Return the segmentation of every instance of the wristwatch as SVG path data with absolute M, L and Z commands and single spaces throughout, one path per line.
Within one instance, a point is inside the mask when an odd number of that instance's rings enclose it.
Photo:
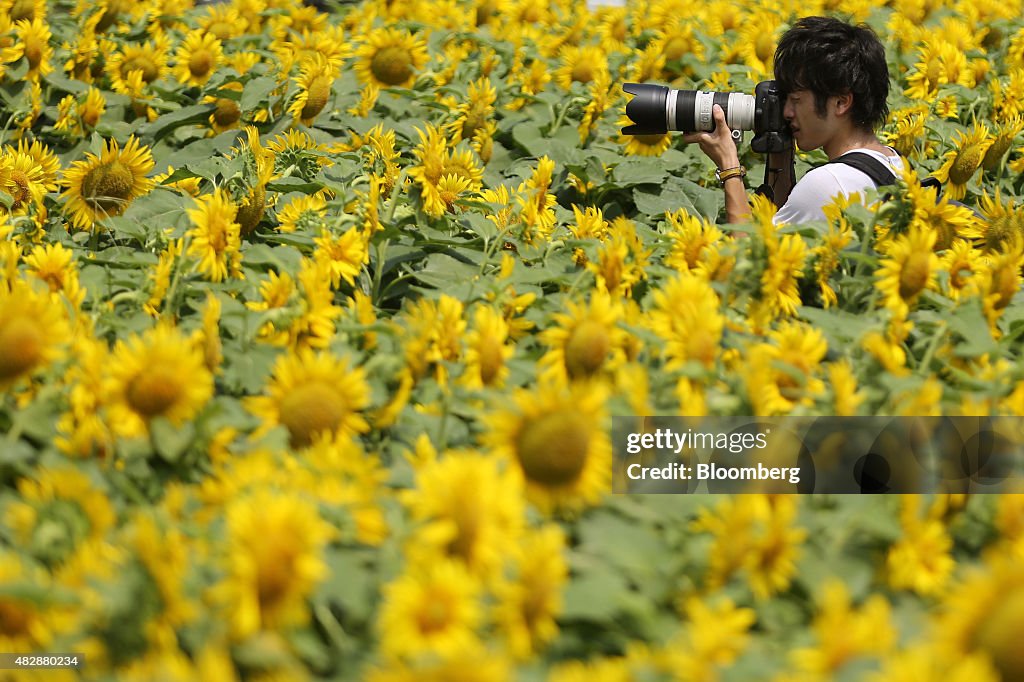
M 720 185 L 724 187 L 725 181 L 734 177 L 743 178 L 746 174 L 746 169 L 740 165 L 732 168 L 717 170 L 716 169 L 715 176 Z

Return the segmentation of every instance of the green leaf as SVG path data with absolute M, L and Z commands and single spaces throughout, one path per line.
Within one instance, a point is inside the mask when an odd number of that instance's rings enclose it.
M 658 159 L 643 157 L 627 157 L 613 168 L 613 175 L 619 187 L 626 187 L 647 184 L 662 184 L 668 176 L 667 168 Z
M 989 326 L 978 299 L 971 299 L 951 312 L 948 316 L 948 321 L 951 331 L 963 338 L 963 342 L 956 345 L 954 353 L 959 357 L 974 357 L 997 352 L 998 346 L 991 334 Z
M 153 444 L 159 456 L 168 462 L 173 463 L 177 462 L 188 448 L 195 438 L 195 426 L 189 421 L 178 427 L 163 417 L 156 417 L 150 421 L 149 427 Z
M 173 112 L 159 117 L 140 131 L 143 137 L 154 142 L 162 139 L 175 130 L 184 126 L 200 124 L 205 122 L 215 109 L 213 104 L 198 104 L 185 107 Z
M 267 184 L 267 189 L 272 191 L 285 192 L 301 192 L 305 194 L 312 194 L 323 188 L 323 184 L 318 182 L 310 182 L 297 177 L 284 177 Z

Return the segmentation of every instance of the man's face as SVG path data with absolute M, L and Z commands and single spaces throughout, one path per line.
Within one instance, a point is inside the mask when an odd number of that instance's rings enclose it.
M 827 105 L 825 117 L 819 115 L 815 107 L 815 98 L 811 90 L 794 90 L 787 96 L 784 106 L 783 113 L 785 120 L 789 123 L 793 133 L 794 139 L 801 150 L 808 151 L 819 148 L 826 144 L 835 132 L 834 117 L 831 111 L 831 97 Z

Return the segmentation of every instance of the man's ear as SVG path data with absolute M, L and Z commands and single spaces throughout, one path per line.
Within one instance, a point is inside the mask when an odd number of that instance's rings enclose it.
M 852 109 L 853 101 L 853 96 L 851 92 L 848 92 L 841 95 L 835 96 L 836 104 L 836 115 L 844 115 Z

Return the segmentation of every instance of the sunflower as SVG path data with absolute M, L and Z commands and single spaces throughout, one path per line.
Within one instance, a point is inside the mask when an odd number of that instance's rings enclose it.
M 914 226 L 905 234 L 897 236 L 888 248 L 876 274 L 878 279 L 876 286 L 883 295 L 885 306 L 898 315 L 905 315 L 924 290 L 935 288 L 939 261 L 933 250 L 937 236 L 935 231 Z
M 61 168 L 60 159 L 43 142 L 36 140 L 29 142 L 25 140 L 19 140 L 16 152 L 29 157 L 42 169 L 42 185 L 47 192 L 58 190 L 58 174 Z
M 538 362 L 544 373 L 559 381 L 581 379 L 613 371 L 626 360 L 623 348 L 627 333 L 617 325 L 622 315 L 621 307 L 606 291 L 594 290 L 589 304 L 567 301 L 567 313 L 554 313 L 553 324 L 539 334 L 539 340 L 551 349 Z
M 29 68 L 26 78 L 32 81 L 37 81 L 54 70 L 51 62 L 53 55 L 53 49 L 50 44 L 52 35 L 45 18 L 38 17 L 30 21 L 26 19 L 15 22 L 15 29 L 20 43 L 23 47 L 23 54 L 28 64 Z
M 329 353 L 315 353 L 307 348 L 280 356 L 274 364 L 272 381 L 266 386 L 265 395 L 248 399 L 245 403 L 251 412 L 264 420 L 255 435 L 261 435 L 278 424 L 285 426 L 289 433 L 292 447 L 304 448 L 322 436 L 333 437 L 363 433 L 368 430 L 368 425 L 361 412 L 369 403 L 369 389 L 363 368 L 350 368 L 348 360 L 338 358 Z
M 218 188 L 211 194 L 201 196 L 197 199 L 198 207 L 187 211 L 193 226 L 186 235 L 191 239 L 187 255 L 200 259 L 197 268 L 212 281 L 219 282 L 230 276 L 235 276 L 240 273 L 241 255 L 240 227 L 236 220 L 237 208 L 223 189 Z
M 98 222 L 108 217 L 122 215 L 133 200 L 147 193 L 153 186 L 153 181 L 145 176 L 155 167 L 150 148 L 140 146 L 138 141 L 133 135 L 122 150 L 115 140 L 108 140 L 103 152 L 98 156 L 87 152 L 85 161 L 76 161 L 64 174 L 64 183 L 67 188 L 61 195 L 65 202 L 65 212 L 71 212 L 71 222 L 79 229 L 93 229 Z
M 112 355 L 109 374 L 105 387 L 108 394 L 110 423 L 120 435 L 128 437 L 147 435 L 151 421 L 158 417 L 168 419 L 173 425 L 180 425 L 193 418 L 206 404 L 213 394 L 213 378 L 205 364 L 204 357 L 185 335 L 170 325 L 160 324 L 140 335 L 133 335 L 126 341 L 118 340 Z
M 43 197 L 49 188 L 46 183 L 46 177 L 43 169 L 32 156 L 6 147 L 0 159 L 0 188 L 12 197 L 10 210 L 13 215 L 22 215 L 28 212 L 31 206 L 41 206 Z M 20 141 L 19 147 L 25 142 Z
M 1013 144 L 1015 139 L 1024 129 L 1024 116 L 1017 115 L 998 126 L 996 135 L 991 145 L 987 151 L 982 161 L 982 168 L 987 171 L 996 170 Z
M 957 239 L 953 244 L 941 257 L 939 263 L 940 271 L 947 273 L 944 289 L 945 293 L 954 301 L 959 300 L 963 296 L 978 293 L 979 278 L 983 265 L 980 253 L 967 240 Z
M 315 118 L 326 106 L 330 98 L 333 84 L 337 76 L 337 71 L 324 56 L 318 53 L 302 64 L 300 76 L 295 80 L 299 91 L 288 110 L 293 117 L 295 121 L 311 127 Z
M 515 353 L 514 344 L 507 343 L 509 336 L 509 326 L 498 311 L 488 305 L 481 305 L 474 311 L 472 328 L 466 337 L 465 370 L 460 382 L 471 388 L 481 388 L 487 386 L 502 386 L 509 373 L 507 362 Z
M 953 143 L 955 147 L 944 155 L 944 162 L 933 175 L 945 185 L 945 192 L 950 198 L 959 200 L 965 196 L 967 183 L 981 166 L 987 152 L 994 142 L 989 136 L 987 125 L 980 124 L 973 127 L 969 133 L 956 132 Z
M 482 610 L 479 601 L 480 586 L 459 562 L 442 559 L 416 567 L 384 587 L 378 623 L 381 640 L 381 650 L 388 658 L 399 659 L 432 654 L 443 659 L 459 659 L 480 643 L 475 630 L 482 619 Z
M 194 30 L 187 34 L 181 43 L 175 56 L 174 75 L 183 86 L 202 86 L 207 82 L 216 70 L 223 57 L 223 51 L 221 41 L 213 35 L 206 33 L 201 30 Z
M 565 537 L 558 526 L 547 525 L 526 535 L 520 544 L 520 556 L 517 562 L 515 579 L 499 586 L 495 593 L 499 601 L 496 611 L 496 619 L 513 655 L 523 659 L 539 651 L 558 635 L 557 619 L 563 609 L 562 590 L 568 579 L 568 563 L 565 557 Z
M 778 235 L 774 227 L 765 226 L 766 237 L 765 242 L 768 259 L 768 263 L 760 278 L 760 297 L 754 307 L 752 317 L 759 318 L 765 314 L 770 320 L 780 316 L 794 316 L 801 300 L 798 282 L 803 275 L 803 270 L 808 251 L 806 244 L 798 234 Z
M 198 20 L 199 28 L 206 33 L 211 35 L 221 41 L 225 41 L 242 35 L 247 27 L 247 21 L 243 21 L 238 11 L 232 4 L 225 3 L 207 6 L 205 15 Z
M 215 108 L 208 120 L 214 134 L 222 133 L 228 130 L 235 129 L 240 125 L 242 114 L 238 99 L 241 95 L 244 87 L 242 83 L 237 81 L 232 81 L 221 86 L 220 91 L 227 91 L 204 96 L 202 102 L 208 104 L 214 104 Z
M 998 192 L 993 198 L 985 191 L 980 202 L 980 208 L 985 220 L 985 225 L 983 230 L 976 234 L 964 235 L 980 237 L 983 241 L 982 247 L 986 253 L 994 253 L 1000 251 L 1004 245 L 1017 238 L 1024 239 L 1024 207 L 1018 206 L 1013 200 L 1005 201 L 1001 200 Z
M 357 61 L 354 72 L 362 83 L 376 85 L 381 88 L 396 87 L 409 87 L 413 82 L 417 72 L 425 66 L 429 58 L 425 43 L 421 36 L 414 36 L 407 31 L 390 28 L 377 28 L 370 32 L 365 42 L 356 52 Z
M 0 282 L 0 390 L 5 391 L 22 379 L 26 378 L 63 356 L 70 336 L 70 328 L 61 303 L 52 299 L 48 294 L 41 294 L 19 279 L 6 283 Z
M 311 614 L 307 600 L 318 583 L 329 574 L 322 556 L 323 548 L 337 531 L 321 517 L 314 504 L 297 496 L 262 490 L 227 505 L 226 518 L 228 543 L 225 554 L 228 575 L 216 591 L 231 611 L 230 620 L 234 636 L 241 638 L 266 630 L 274 630 L 307 623 Z
M 667 132 L 644 135 L 618 135 L 618 143 L 625 146 L 624 153 L 628 155 L 651 156 L 659 156 L 672 146 L 671 135 Z M 631 120 L 623 114 L 618 120 L 616 125 L 621 128 L 632 124 Z
M 328 271 L 332 288 L 337 288 L 343 279 L 350 287 L 354 285 L 355 279 L 369 260 L 368 243 L 362 231 L 356 228 L 351 228 L 342 234 L 337 236 L 324 229 L 320 236 L 314 239 L 315 248 L 314 258 L 322 263 Z
M 484 442 L 495 454 L 504 458 L 519 472 L 525 482 L 527 498 L 544 513 L 566 512 L 571 513 L 598 503 L 609 488 L 611 477 L 611 447 L 604 405 L 606 390 L 601 384 L 592 382 L 576 383 L 568 386 L 545 382 L 533 390 L 519 389 L 513 395 L 514 407 L 493 412 L 484 419 L 488 427 L 482 437 Z
M 416 523 L 408 550 L 409 560 L 415 564 L 430 563 L 440 558 L 448 558 L 461 562 L 472 575 L 487 583 L 499 578 L 503 571 L 508 548 L 518 541 L 524 522 L 524 512 L 519 479 L 492 458 L 474 453 L 450 453 L 445 456 L 421 465 L 416 471 L 416 486 L 402 495 L 402 500 Z
M 317 234 L 326 226 L 325 219 L 326 200 L 322 194 L 318 193 L 313 195 L 302 195 L 292 200 L 282 208 L 278 210 L 277 219 L 280 232 L 293 232 L 298 231 L 306 233 Z
M 566 89 L 570 88 L 573 82 L 587 84 L 597 79 L 602 72 L 608 72 L 607 54 L 598 46 L 591 45 L 582 47 L 567 45 L 560 52 L 559 59 L 561 66 L 553 72 L 552 77 L 557 84 Z
M 46 19 L 47 13 L 47 7 L 46 0 L 3 0 L 0 4 L 0 12 L 8 18 L 13 23 L 23 20 L 34 21 L 37 19 Z
M 1020 628 L 1024 620 L 1024 566 L 1011 558 L 994 554 L 986 565 L 974 568 L 952 589 L 947 591 L 941 617 L 936 621 L 935 635 L 948 651 L 959 656 L 983 655 L 994 664 L 1002 680 L 1024 679 L 1024 658 L 1018 645 Z
M 317 142 L 307 133 L 290 128 L 287 132 L 279 134 L 267 143 L 265 150 L 272 162 L 272 170 L 271 179 L 279 178 L 290 169 L 290 175 L 312 182 L 321 169 L 333 163 L 329 157 L 327 146 Z
M 169 40 L 163 36 L 154 41 L 150 41 L 144 44 L 126 43 L 122 49 L 114 53 L 106 64 L 105 69 L 111 81 L 111 88 L 116 92 L 123 94 L 131 94 L 131 89 L 127 82 L 128 75 L 134 71 L 139 71 L 143 82 L 148 85 L 163 78 L 169 71 L 167 63 L 169 46 Z
M 653 292 L 654 307 L 649 314 L 649 326 L 662 340 L 662 352 L 669 360 L 665 369 L 682 368 L 687 362 L 696 361 L 709 368 L 719 354 L 725 320 L 721 314 L 718 296 L 705 278 L 693 273 L 684 273 L 666 282 Z
M 24 258 L 24 262 L 30 274 L 47 283 L 52 294 L 56 295 L 63 294 L 76 310 L 80 308 L 85 296 L 85 291 L 79 284 L 78 272 L 73 251 L 65 247 L 60 243 L 35 246 L 29 255 Z
M 20 546 L 51 568 L 64 563 L 84 542 L 102 540 L 116 522 L 116 514 L 106 494 L 86 475 L 74 468 L 37 470 L 32 477 L 21 478 L 18 483 L 18 500 L 6 506 L 5 525 L 12 530 Z

